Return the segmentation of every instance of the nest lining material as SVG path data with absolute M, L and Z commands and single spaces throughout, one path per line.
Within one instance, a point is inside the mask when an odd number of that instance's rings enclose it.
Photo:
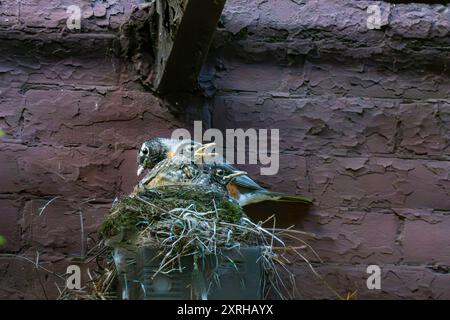
M 142 192 L 127 197 L 115 206 L 114 206 L 102 225 L 100 232 L 105 239 L 115 238 L 123 232 L 130 232 L 149 231 L 154 229 L 158 224 L 161 228 L 161 223 L 166 223 L 171 224 L 182 221 L 195 223 L 195 218 L 201 220 L 213 222 L 238 223 L 245 214 L 237 202 L 220 192 L 212 189 L 201 186 L 166 186 L 161 188 L 148 189 Z M 155 240 L 142 234 L 140 240 L 146 243 L 150 240 Z

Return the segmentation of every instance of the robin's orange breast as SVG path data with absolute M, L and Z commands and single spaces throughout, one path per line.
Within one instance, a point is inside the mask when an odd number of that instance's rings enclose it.
M 226 187 L 230 196 L 236 199 L 239 199 L 240 193 L 238 186 L 232 182 L 229 182 Z

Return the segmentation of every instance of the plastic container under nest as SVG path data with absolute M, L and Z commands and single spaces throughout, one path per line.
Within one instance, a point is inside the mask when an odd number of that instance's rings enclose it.
M 264 274 L 261 259 L 261 249 L 257 247 L 249 247 L 237 249 L 222 249 L 222 254 L 206 256 L 201 263 L 200 279 L 206 284 L 206 294 L 202 297 L 196 297 L 193 290 L 194 268 L 194 259 L 191 255 L 181 258 L 182 271 L 175 270 L 167 274 L 160 273 L 153 277 L 161 262 L 162 257 L 158 257 L 158 249 L 151 247 L 144 247 L 136 250 L 115 249 L 115 259 L 119 280 L 119 299 L 132 300 L 185 300 L 194 299 L 223 300 L 231 299 L 250 300 L 261 300 L 263 295 Z

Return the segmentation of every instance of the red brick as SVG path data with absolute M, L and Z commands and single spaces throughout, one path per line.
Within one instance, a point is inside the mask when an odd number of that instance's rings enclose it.
M 213 125 L 220 129 L 233 128 L 269 128 L 280 129 L 280 146 L 282 150 L 294 151 L 299 154 L 350 156 L 369 156 L 374 155 L 410 157 L 430 156 L 447 161 L 450 150 L 447 143 L 450 139 L 449 124 L 450 119 L 447 115 L 450 111 L 450 106 L 448 102 L 425 101 L 420 104 L 408 104 L 399 99 L 347 98 L 317 97 L 290 97 L 288 93 L 274 97 L 263 92 L 257 95 L 227 95 L 216 97 L 216 109 Z M 410 122 L 409 117 L 414 117 Z
M 399 214 L 405 217 L 404 226 L 401 239 L 404 257 L 404 261 L 414 263 L 422 263 L 426 261 L 429 264 L 450 265 L 450 233 L 448 232 L 450 227 L 450 215 L 440 213 L 430 210 L 398 210 Z
M 313 211 L 302 221 L 300 220 L 295 223 L 298 229 L 304 231 L 313 233 L 315 237 L 302 237 L 317 253 L 322 260 L 328 263 L 341 263 L 345 264 L 358 263 L 372 263 L 376 264 L 400 262 L 403 258 L 401 248 L 396 242 L 399 225 L 399 221 L 397 217 L 393 212 L 387 211 L 378 211 L 367 212 L 344 209 L 327 211 L 318 209 Z M 310 253 L 307 255 L 312 258 L 315 257 Z
M 354 299 L 387 299 L 391 300 L 404 299 L 448 299 L 450 290 L 450 275 L 448 274 L 434 272 L 429 268 L 421 266 L 395 265 L 380 265 L 381 271 L 381 290 L 368 290 L 366 282 L 369 275 L 366 271 L 368 265 L 325 265 L 316 267 L 316 270 L 334 290 L 344 298 L 346 298 L 348 294 L 355 293 Z M 295 273 L 299 290 L 301 294 L 299 298 L 308 299 L 338 299 L 334 293 L 329 289 L 323 281 L 313 274 L 308 266 L 305 265 L 296 269 Z

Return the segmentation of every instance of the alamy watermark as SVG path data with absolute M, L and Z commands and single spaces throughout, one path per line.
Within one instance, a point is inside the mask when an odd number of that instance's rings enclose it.
M 66 280 L 66 285 L 67 289 L 72 290 L 81 290 L 81 270 L 79 266 L 75 265 L 71 265 L 67 267 L 66 273 L 68 276 Z M 380 266 L 376 265 L 369 265 L 366 270 L 366 272 L 369 276 L 366 281 L 367 289 L 372 290 L 381 290 L 381 270 Z
M 75 5 L 70 5 L 65 12 L 69 14 L 69 16 L 66 21 L 66 25 L 69 30 L 80 30 L 81 28 L 81 9 L 79 6 Z
M 377 4 L 372 4 L 368 6 L 366 11 L 367 15 L 366 24 L 367 28 L 372 30 L 375 29 L 381 29 L 381 27 L 388 24 L 389 22 L 388 20 L 390 12 L 390 4 L 386 4 L 376 3 Z
M 380 290 L 381 288 L 381 268 L 377 265 L 369 265 L 366 270 L 367 273 L 371 275 L 366 279 L 366 285 L 369 290 L 376 290 L 374 289 Z
M 226 161 L 231 164 L 261 164 L 260 175 L 274 175 L 278 173 L 279 169 L 279 129 L 257 129 L 251 128 L 246 130 L 240 129 L 225 129 L 225 137 L 221 130 L 211 128 L 203 132 L 202 121 L 194 121 L 194 136 L 192 137 L 190 132 L 186 129 L 178 129 L 174 130 L 171 136 L 172 139 L 184 139 L 193 140 L 200 143 L 214 142 L 216 144 L 212 149 L 213 152 L 223 156 Z M 202 161 L 206 163 L 212 163 L 217 160 L 213 158 L 206 158 Z
M 81 288 L 81 270 L 79 266 L 77 265 L 71 265 L 67 267 L 66 273 L 68 276 L 66 280 L 66 287 L 71 290 L 80 290 Z

